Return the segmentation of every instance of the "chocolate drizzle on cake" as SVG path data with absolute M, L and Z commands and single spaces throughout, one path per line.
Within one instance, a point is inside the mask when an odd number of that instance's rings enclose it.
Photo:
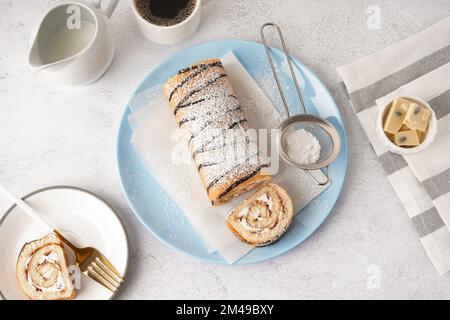
M 196 67 L 197 71 L 192 73 L 181 82 L 174 87 L 169 96 L 169 100 L 170 102 L 173 96 L 173 95 L 177 90 L 181 88 L 187 83 L 199 75 L 204 71 L 208 70 L 211 67 L 218 66 L 222 67 L 222 66 L 221 62 L 215 62 L 207 64 L 203 64 L 190 67 L 190 68 L 179 71 L 179 75 L 180 74 L 190 71 L 188 70 L 194 70 L 194 67 Z
M 201 116 L 194 116 L 183 118 L 178 124 L 179 128 L 180 127 L 184 124 L 198 119 L 202 117 L 203 116 L 210 116 L 216 112 L 213 111 L 207 111 L 206 113 Z M 238 104 L 237 106 L 227 110 L 222 114 L 221 115 L 227 114 L 236 111 L 240 111 L 241 109 L 241 108 Z M 203 101 L 197 101 L 196 103 L 202 102 L 206 100 L 207 99 L 200 99 Z M 229 95 L 229 97 L 237 98 L 235 96 Z
M 193 133 L 189 139 L 188 144 L 192 144 L 191 143 L 195 137 L 199 135 L 202 131 L 208 128 L 217 118 L 214 118 L 216 119 L 209 120 L 205 122 L 202 126 L 197 132 Z M 248 121 L 244 118 L 242 119 L 238 119 L 238 120 L 233 122 L 229 125 L 228 129 L 232 129 L 234 128 L 242 123 L 243 123 Z M 219 135 L 214 136 L 208 143 L 212 142 L 214 139 L 220 136 L 222 136 L 222 134 L 217 134 Z M 201 146 L 202 149 L 205 146 Z
M 178 106 L 174 113 L 176 115 L 179 109 L 181 109 L 189 107 L 193 105 L 214 99 L 221 98 L 224 96 L 209 96 L 211 97 L 204 98 L 187 103 L 183 105 Z M 231 97 L 237 100 L 237 97 L 233 95 L 227 95 L 227 97 Z
M 178 71 L 179 76 L 180 75 L 193 70 L 205 68 L 204 67 L 210 68 L 208 67 L 218 66 L 223 67 L 222 63 L 219 61 L 215 61 L 211 63 L 204 63 L 196 64 Z
M 234 128 L 242 123 L 247 122 L 247 120 L 245 119 L 240 119 L 236 121 L 230 125 L 228 129 L 234 129 Z
M 205 146 L 206 147 L 212 143 L 218 138 L 223 137 L 227 129 L 229 130 L 234 129 L 244 123 L 248 123 L 246 119 L 240 119 L 236 121 L 235 121 L 231 124 L 230 124 L 228 128 L 223 130 L 223 132 L 218 134 L 211 137 L 202 144 L 195 149 L 194 150 L 194 154 L 199 154 L 197 153 L 205 152 L 218 149 L 218 148 L 222 148 L 226 147 L 226 143 L 221 146 L 217 146 L 207 150 L 205 150 Z M 192 142 L 193 139 L 189 139 L 189 145 L 191 141 Z
M 227 76 L 227 75 L 223 73 L 221 74 L 220 74 L 215 78 L 209 81 L 201 87 L 195 89 L 189 92 L 177 105 L 174 111 L 175 116 L 181 107 L 190 97 L 206 88 L 211 85 L 215 83 L 219 79 Z
M 258 167 L 252 172 L 246 176 L 236 181 L 232 184 L 220 194 L 220 198 L 225 196 L 226 195 L 237 186 L 242 183 L 243 183 L 253 177 L 257 174 L 264 168 L 268 166 L 267 164 L 263 164 Z
M 262 168 L 267 166 L 262 161 L 258 152 L 256 139 L 250 138 L 249 125 L 231 86 L 221 62 L 216 59 L 211 59 L 179 71 L 177 75 L 168 81 L 164 89 L 166 95 L 170 103 L 179 127 L 183 127 L 189 134 L 187 140 L 192 157 L 210 198 L 215 205 L 251 188 L 267 178 L 257 179 L 238 188 L 237 187 L 260 173 Z
M 218 162 L 208 162 L 206 163 L 202 163 L 197 166 L 197 170 L 200 171 L 202 168 L 212 166 L 219 164 Z
M 247 165 L 250 160 L 258 156 L 258 154 L 254 154 L 246 159 L 243 163 L 239 163 L 237 164 L 229 170 L 222 174 L 214 178 L 207 187 L 207 188 L 208 193 L 210 189 L 218 182 L 232 172 L 240 167 Z M 261 170 L 261 169 L 259 166 L 252 171 L 253 172 L 250 172 L 255 174 Z M 243 181 L 250 179 L 248 178 Z M 239 184 L 243 182 L 242 180 Z

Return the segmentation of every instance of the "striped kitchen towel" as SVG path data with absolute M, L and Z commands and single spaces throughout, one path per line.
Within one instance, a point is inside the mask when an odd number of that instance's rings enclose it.
M 357 61 L 341 67 L 337 71 L 347 91 L 351 104 L 391 183 L 417 230 L 424 248 L 440 275 L 450 272 L 450 65 L 450 17 L 409 38 Z M 376 134 L 376 123 L 379 110 L 389 99 L 399 95 L 416 96 L 428 101 L 438 117 L 438 134 L 432 145 L 424 151 L 414 155 L 402 156 L 389 152 Z

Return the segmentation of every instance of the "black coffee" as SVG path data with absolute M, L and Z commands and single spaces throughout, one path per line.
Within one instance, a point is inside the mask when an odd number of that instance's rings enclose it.
M 162 26 L 171 26 L 180 23 L 189 17 L 195 9 L 196 4 L 196 0 L 136 0 L 136 6 L 140 15 L 150 23 Z

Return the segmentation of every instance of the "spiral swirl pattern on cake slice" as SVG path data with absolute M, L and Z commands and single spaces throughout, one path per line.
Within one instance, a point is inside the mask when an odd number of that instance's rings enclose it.
M 276 184 L 270 183 L 258 191 L 237 208 L 232 211 L 228 218 L 228 227 L 240 240 L 252 246 L 264 246 L 272 243 L 279 239 L 285 232 L 291 223 L 293 215 L 293 209 L 292 202 L 286 191 Z
M 71 299 L 77 294 L 70 278 L 66 263 L 66 259 L 61 241 L 55 235 L 51 234 L 41 239 L 25 244 L 20 253 L 17 263 L 17 278 L 19 285 L 24 293 L 29 299 L 36 300 L 54 300 Z

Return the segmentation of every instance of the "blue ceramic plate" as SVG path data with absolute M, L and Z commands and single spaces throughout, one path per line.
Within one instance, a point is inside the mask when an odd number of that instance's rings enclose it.
M 130 142 L 132 131 L 127 119 L 130 114 L 129 106 L 127 106 L 121 120 L 117 141 L 117 159 L 121 185 L 130 206 L 143 225 L 159 239 L 170 246 L 184 253 L 209 262 L 226 263 L 218 253 L 209 254 L 184 214 L 154 180 L 136 154 Z M 298 213 L 287 233 L 276 243 L 270 246 L 255 249 L 235 263 L 238 264 L 249 264 L 271 259 L 297 246 L 310 236 L 325 220 L 332 210 L 342 190 L 346 173 L 348 150 L 345 129 L 339 110 L 329 92 L 319 79 L 303 64 L 294 59 L 294 66 L 300 78 L 303 78 L 305 104 L 309 113 L 318 114 L 332 122 L 338 129 L 342 142 L 342 149 L 338 158 L 330 167 L 333 184 L 305 208 Z M 163 62 L 147 75 L 133 94 L 137 94 L 156 85 L 162 84 L 179 70 L 203 59 L 222 56 L 232 51 L 251 75 L 257 79 L 262 72 L 267 72 L 268 65 L 263 46 L 255 42 L 227 40 L 210 42 L 180 51 Z M 293 114 L 298 106 L 295 90 L 288 90 L 288 98 Z M 276 63 L 283 70 L 284 55 L 278 49 L 271 49 Z M 287 75 L 283 75 L 283 82 L 289 87 Z

